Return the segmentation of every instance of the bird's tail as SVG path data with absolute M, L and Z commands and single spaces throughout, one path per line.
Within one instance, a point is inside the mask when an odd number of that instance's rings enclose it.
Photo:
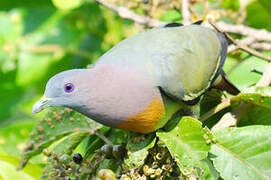
M 215 82 L 214 81 L 213 87 L 220 90 L 224 90 L 233 95 L 236 95 L 240 93 L 240 92 L 237 87 L 235 87 L 231 81 L 227 78 L 225 73 L 222 70 L 222 72 Z

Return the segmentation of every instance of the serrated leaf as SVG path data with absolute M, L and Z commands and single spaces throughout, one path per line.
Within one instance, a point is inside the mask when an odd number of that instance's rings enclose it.
M 54 142 L 74 132 L 87 131 L 96 130 L 102 126 L 96 123 L 83 115 L 72 110 L 68 108 L 58 107 L 53 107 L 48 110 L 45 116 L 37 125 L 33 132 L 31 133 L 30 140 L 23 154 L 21 162 L 20 168 L 22 168 L 30 158 L 40 153 L 45 148 L 49 146 Z
M 267 109 L 271 110 L 271 96 L 267 96 L 263 94 L 259 93 L 243 93 L 241 94 L 240 94 L 231 98 L 231 103 L 240 102 L 242 101 L 245 102 L 259 106 L 263 107 Z
M 200 165 L 200 161 L 207 157 L 208 153 L 210 149 L 210 144 L 212 139 L 212 135 L 210 131 L 206 128 L 202 128 L 201 122 L 197 120 L 190 117 L 183 117 L 175 128 L 169 132 L 157 132 L 158 139 L 165 143 L 171 154 L 175 159 L 180 169 L 184 175 L 189 175 L 194 172 L 197 167 L 201 169 Z
M 216 169 L 219 171 L 221 176 L 226 180 L 238 179 L 242 179 L 265 180 L 270 179 L 271 175 L 271 138 L 270 140 L 271 132 L 271 127 L 263 126 L 248 126 L 250 127 L 235 128 L 220 130 L 215 132 L 214 135 L 218 143 L 213 145 L 210 152 L 215 156 L 212 159 Z
M 219 175 L 215 168 L 213 166 L 212 162 L 207 158 L 206 158 L 202 160 L 201 159 L 200 163 L 202 170 L 199 177 L 200 180 L 217 180 L 219 177 Z

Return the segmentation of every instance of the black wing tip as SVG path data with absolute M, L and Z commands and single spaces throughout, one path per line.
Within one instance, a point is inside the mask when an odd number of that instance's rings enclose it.
M 179 27 L 184 25 L 180 23 L 178 23 L 172 22 L 174 23 L 169 23 L 164 26 L 164 27 L 168 28 L 166 27 Z
M 222 76 L 220 77 L 222 77 L 220 82 L 214 86 L 215 89 L 219 89 L 220 90 L 225 91 L 233 95 L 237 95 L 241 92 L 240 91 L 227 77 L 224 71 L 222 71 L 220 75 Z
M 203 22 L 203 20 L 199 20 L 193 23 L 195 25 L 201 25 Z
M 171 27 L 176 27 L 185 26 L 181 23 L 171 22 L 173 23 L 169 23 L 163 26 L 166 28 Z M 196 25 L 201 25 L 203 22 L 203 20 L 198 20 L 200 21 L 197 21 L 191 24 Z
M 201 96 L 204 94 L 202 94 L 200 95 L 194 99 L 185 101 L 184 100 L 182 101 L 184 104 L 192 106 L 198 104 L 201 98 Z

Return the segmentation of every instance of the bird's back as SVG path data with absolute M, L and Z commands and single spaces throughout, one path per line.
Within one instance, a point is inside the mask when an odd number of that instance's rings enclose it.
M 165 28 L 155 28 L 131 37 L 121 42 L 106 53 L 100 58 L 96 64 L 97 67 L 101 64 L 109 64 L 119 66 L 124 66 L 137 69 L 150 76 L 155 86 L 161 87 L 164 92 L 175 99 L 182 101 L 190 101 L 194 99 L 204 92 L 210 84 L 219 66 L 220 60 L 221 45 L 217 34 L 210 29 L 197 25 Z

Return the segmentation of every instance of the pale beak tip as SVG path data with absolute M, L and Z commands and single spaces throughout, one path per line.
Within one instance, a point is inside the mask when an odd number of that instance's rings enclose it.
M 32 114 L 35 114 L 41 112 L 41 111 L 49 106 L 50 106 L 49 103 L 51 100 L 51 98 L 46 98 L 48 97 L 43 96 L 41 99 L 34 104 L 32 110 Z
M 38 113 L 42 111 L 42 103 L 41 105 L 40 101 L 39 101 L 35 103 L 32 109 L 32 114 L 34 114 Z

